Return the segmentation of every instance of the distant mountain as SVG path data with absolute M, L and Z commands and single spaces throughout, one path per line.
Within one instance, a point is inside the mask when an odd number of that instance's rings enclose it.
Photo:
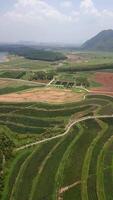
M 99 51 L 113 51 L 113 30 L 105 30 L 101 32 L 94 37 L 84 43 L 81 47 L 82 50 L 92 50 L 96 51 L 94 50 Z

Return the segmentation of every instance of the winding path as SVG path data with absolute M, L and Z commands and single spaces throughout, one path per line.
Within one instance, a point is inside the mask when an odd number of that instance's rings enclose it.
M 53 78 L 46 86 L 48 87 L 49 86 L 55 81 L 55 78 Z
M 57 135 L 50 138 L 48 138 L 38 141 L 25 145 L 15 149 L 16 152 L 22 150 L 36 145 L 41 144 L 45 142 L 47 142 L 55 139 L 60 138 L 68 134 L 68 133 L 73 126 L 78 123 L 89 119 L 94 119 L 109 118 L 113 118 L 113 115 L 96 115 L 94 116 L 89 116 L 83 117 L 77 120 L 76 120 L 67 126 L 66 131 L 62 134 Z

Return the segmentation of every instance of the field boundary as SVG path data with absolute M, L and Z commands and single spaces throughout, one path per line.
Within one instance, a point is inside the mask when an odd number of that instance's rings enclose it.
M 35 146 L 42 143 L 50 141 L 55 139 L 60 138 L 68 134 L 68 133 L 73 126 L 83 121 L 85 121 L 89 119 L 94 119 L 109 118 L 113 118 L 113 115 L 97 115 L 93 116 L 87 116 L 80 119 L 76 120 L 69 125 L 66 130 L 63 134 L 60 134 L 56 136 L 49 138 L 44 139 L 39 141 L 34 142 L 20 147 L 16 149 L 15 148 L 15 152 L 17 152 L 21 150 L 23 150 L 30 147 Z

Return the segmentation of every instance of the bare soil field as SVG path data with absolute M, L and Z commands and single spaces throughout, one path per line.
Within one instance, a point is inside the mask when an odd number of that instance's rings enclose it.
M 51 81 L 47 80 L 31 80 L 34 82 L 39 83 L 43 83 L 47 84 Z
M 10 86 L 14 84 L 17 84 L 18 83 L 18 79 L 17 81 L 15 80 L 16 81 L 12 80 L 6 80 L 0 79 L 0 87 L 5 87 Z
M 88 59 L 85 58 L 81 55 L 73 53 L 66 55 L 68 59 L 68 61 L 72 62 L 73 63 L 79 63 L 84 62 L 88 62 Z
M 100 85 L 102 86 L 93 88 L 89 91 L 92 93 L 98 93 L 102 94 L 113 95 L 113 73 L 105 72 L 99 72 L 97 73 L 96 73 L 93 80 L 96 82 L 102 84 Z
M 108 73 L 104 72 L 99 72 L 95 74 L 94 81 L 101 84 L 103 86 L 101 86 L 97 88 L 93 88 L 92 90 L 95 91 L 99 91 L 106 92 L 104 91 L 109 92 L 113 92 L 113 73 L 110 73 L 106 72 Z
M 55 103 L 72 102 L 79 101 L 83 98 L 84 94 L 81 94 L 73 92 L 70 90 L 65 89 L 65 90 L 60 89 L 48 88 L 44 88 L 42 89 L 32 89 L 34 90 L 18 93 L 14 93 L 3 95 L 0 96 L 0 102 L 42 102 Z

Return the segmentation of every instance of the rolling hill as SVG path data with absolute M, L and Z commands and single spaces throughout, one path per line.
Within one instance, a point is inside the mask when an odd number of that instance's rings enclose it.
M 94 37 L 84 43 L 81 47 L 82 50 L 92 50 L 96 51 L 94 50 L 99 51 L 112 51 L 113 49 L 113 30 L 105 30 L 103 31 L 102 31 Z

